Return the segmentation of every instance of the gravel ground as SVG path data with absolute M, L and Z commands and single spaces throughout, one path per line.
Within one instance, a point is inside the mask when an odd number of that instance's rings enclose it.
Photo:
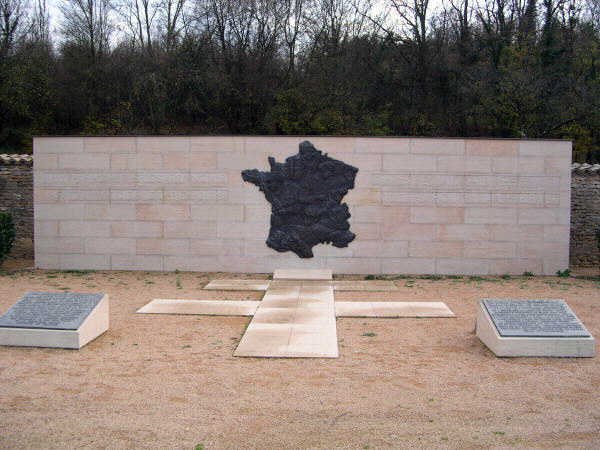
M 438 300 L 446 302 L 458 317 L 449 319 L 338 319 L 339 359 L 272 359 L 234 358 L 232 354 L 250 319 L 238 317 L 168 316 L 136 315 L 135 311 L 153 298 L 175 298 L 260 300 L 262 292 L 225 292 L 200 290 L 211 278 L 267 278 L 263 275 L 185 273 L 104 272 L 58 272 L 20 269 L 0 272 L 0 314 L 4 312 L 28 290 L 108 292 L 111 303 L 111 330 L 78 351 L 71 350 L 0 347 L 0 448 L 149 448 L 218 449 L 341 448 L 364 449 L 393 448 L 600 448 L 600 359 L 496 358 L 473 334 L 477 300 L 483 297 L 564 298 L 594 336 L 600 336 L 600 281 L 593 279 L 530 277 L 396 278 L 399 291 L 386 293 L 336 292 L 337 300 Z M 31 264 L 14 262 L 9 267 L 26 267 Z

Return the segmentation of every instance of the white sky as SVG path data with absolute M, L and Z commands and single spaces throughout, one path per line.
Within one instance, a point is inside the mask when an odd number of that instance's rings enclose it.
M 52 37 L 56 40 L 60 39 L 60 23 L 62 20 L 62 14 L 59 5 L 63 4 L 66 0 L 46 0 L 50 16 L 50 30 Z M 442 8 L 444 0 L 429 0 L 428 10 L 430 11 L 428 15 L 431 17 L 434 13 Z M 389 0 L 374 0 L 375 8 L 374 6 L 375 11 L 383 11 L 389 4 Z M 194 0 L 188 0 L 190 4 L 194 2 Z M 114 17 L 117 22 L 119 17 Z M 381 6 L 376 6 L 379 2 Z M 408 0 L 409 4 L 412 0 Z

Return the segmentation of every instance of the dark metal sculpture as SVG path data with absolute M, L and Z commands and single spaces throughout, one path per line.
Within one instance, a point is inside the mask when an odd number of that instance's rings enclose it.
M 354 188 L 354 182 L 358 169 L 341 161 L 329 157 L 318 150 L 310 143 L 306 141 L 299 144 L 299 153 L 286 159 L 285 163 L 277 163 L 273 157 L 268 157 L 271 172 L 262 172 L 255 169 L 241 171 L 243 180 L 255 184 L 265 195 L 272 207 L 270 232 L 266 242 L 269 247 L 280 252 L 292 251 L 302 258 L 313 257 L 312 247 L 321 243 L 330 243 L 336 247 L 346 247 L 356 236 L 349 230 L 350 226 L 348 220 L 350 216 L 347 204 L 340 202 L 350 189 Z

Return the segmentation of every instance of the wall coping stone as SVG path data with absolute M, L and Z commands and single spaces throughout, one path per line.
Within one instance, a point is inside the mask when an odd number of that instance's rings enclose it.
M 572 172 L 576 174 L 596 175 L 600 175 L 600 164 L 591 164 L 583 163 L 585 164 L 576 163 L 572 163 L 571 168 Z
M 33 164 L 33 156 L 28 154 L 0 154 L 0 165 L 28 165 L 28 166 Z

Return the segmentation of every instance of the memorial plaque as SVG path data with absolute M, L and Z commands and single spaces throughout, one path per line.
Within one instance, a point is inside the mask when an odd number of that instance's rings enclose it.
M 92 311 L 103 298 L 104 294 L 68 293 L 34 292 L 29 292 L 18 302 L 11 307 L 0 319 L 0 328 L 9 328 L 46 329 L 55 330 L 77 330 Z
M 514 300 L 484 299 L 482 302 L 501 337 L 555 337 L 578 338 L 591 336 L 581 322 L 563 300 L 540 299 L 530 300 Z

